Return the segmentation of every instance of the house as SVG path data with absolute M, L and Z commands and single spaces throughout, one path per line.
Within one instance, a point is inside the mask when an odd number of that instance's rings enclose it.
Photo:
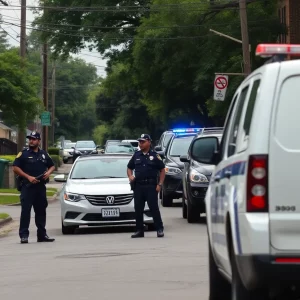
M 278 14 L 282 24 L 286 26 L 288 31 L 286 35 L 281 35 L 278 42 L 281 43 L 296 44 L 300 44 L 300 1 L 298 0 L 278 0 L 279 4 L 278 9 Z
M 5 125 L 1 122 L 0 123 L 0 138 L 4 138 L 10 140 L 12 139 L 12 134 L 11 134 L 13 130 L 9 127 Z

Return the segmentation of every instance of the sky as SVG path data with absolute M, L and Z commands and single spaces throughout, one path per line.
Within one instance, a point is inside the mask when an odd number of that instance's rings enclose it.
M 105 68 L 107 61 L 102 58 L 98 52 L 94 50 L 90 52 L 88 49 L 84 49 L 77 55 L 71 55 L 74 57 L 78 57 L 85 60 L 88 64 L 89 63 L 96 65 L 98 75 L 104 77 L 106 76 Z M 15 7 L 11 8 L 0 5 L 0 12 L 2 16 L 3 21 L 20 25 L 20 8 Z M 8 24 L 1 24 L 1 26 L 8 34 L 8 40 L 10 44 L 14 46 L 18 46 L 20 42 L 20 27 L 15 26 Z M 34 16 L 31 10 L 27 9 L 27 26 L 31 26 L 31 22 L 34 20 Z M 10 5 L 14 5 L 19 6 L 21 0 L 4 0 Z M 38 0 L 27 0 L 27 6 L 33 6 L 38 5 Z M 27 35 L 31 31 L 27 29 Z

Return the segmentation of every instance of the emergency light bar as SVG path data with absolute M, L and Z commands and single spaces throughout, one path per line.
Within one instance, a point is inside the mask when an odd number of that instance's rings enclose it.
M 300 44 L 259 44 L 256 49 L 256 55 L 258 56 L 265 57 L 269 57 L 275 55 L 283 55 L 300 56 Z
M 180 128 L 176 129 L 172 129 L 173 133 L 195 133 L 199 132 L 202 128 Z

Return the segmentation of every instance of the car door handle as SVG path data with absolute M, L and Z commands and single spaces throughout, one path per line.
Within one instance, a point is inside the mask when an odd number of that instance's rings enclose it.
M 221 178 L 221 176 L 220 175 L 216 175 L 214 178 L 215 183 L 216 182 L 219 182 Z
M 225 177 L 229 179 L 230 178 L 232 173 L 230 172 L 232 171 L 226 170 L 225 173 Z

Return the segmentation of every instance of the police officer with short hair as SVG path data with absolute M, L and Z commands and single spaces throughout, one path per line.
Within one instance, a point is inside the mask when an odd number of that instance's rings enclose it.
M 136 232 L 130 237 L 135 238 L 139 238 L 144 237 L 144 223 L 143 219 L 144 213 L 145 201 L 147 201 L 150 211 L 152 215 L 157 232 L 157 237 L 164 237 L 164 228 L 158 204 L 158 194 L 165 178 L 165 166 L 159 154 L 151 149 L 151 137 L 147 134 L 142 134 L 140 139 L 138 138 L 140 150 L 133 155 L 128 164 L 127 174 L 131 183 L 134 184 L 134 202 L 136 217 Z M 133 176 L 133 170 L 135 170 L 135 176 Z
M 55 168 L 52 160 L 46 151 L 39 148 L 41 140 L 40 135 L 38 132 L 33 131 L 27 138 L 29 139 L 29 148 L 24 150 L 17 155 L 13 165 L 13 171 L 22 179 L 21 194 L 20 198 L 21 200 L 21 217 L 20 221 L 19 234 L 22 244 L 28 243 L 30 219 L 32 206 L 33 206 L 35 213 L 35 223 L 37 227 L 37 242 L 52 242 L 55 240 L 48 237 L 45 227 L 46 225 L 46 209 L 48 205 L 46 193 L 46 183 L 49 179 L 50 174 L 54 171 Z M 41 175 L 41 178 L 37 178 Z

